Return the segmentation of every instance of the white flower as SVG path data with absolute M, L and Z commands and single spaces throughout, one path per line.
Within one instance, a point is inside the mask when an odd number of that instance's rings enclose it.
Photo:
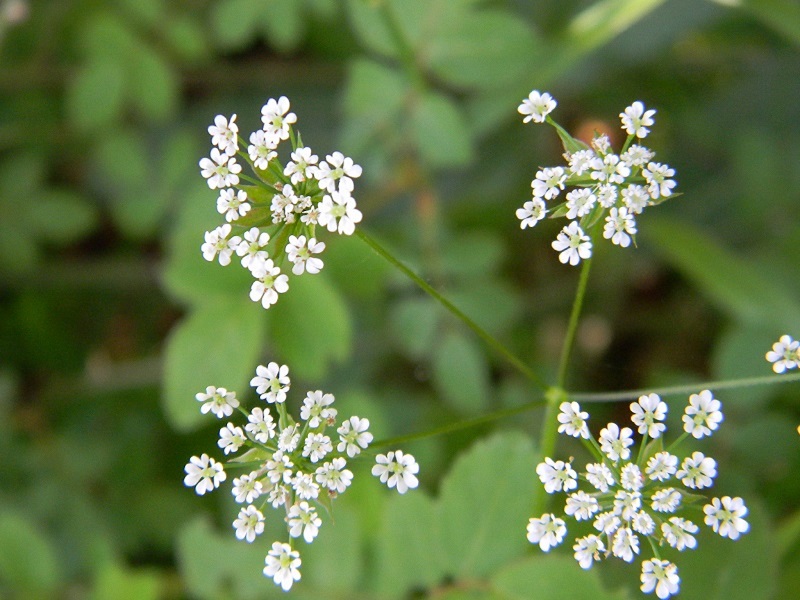
M 212 137 L 212 144 L 226 154 L 231 156 L 235 155 L 238 149 L 238 127 L 235 122 L 237 114 L 233 114 L 229 121 L 222 115 L 217 115 L 214 120 L 214 125 L 208 127 L 208 132 Z
M 628 463 L 622 468 L 620 481 L 623 488 L 630 491 L 638 491 L 644 486 L 644 478 L 638 466 L 634 463 Z
M 359 165 L 355 164 L 351 158 L 345 156 L 340 152 L 334 152 L 333 154 L 326 156 L 326 161 L 322 161 L 315 173 L 315 177 L 319 180 L 319 187 L 331 193 L 337 190 L 336 183 L 338 179 L 338 191 L 348 193 L 353 191 L 354 187 L 353 179 L 360 177 L 362 173 L 362 169 Z
M 640 167 L 646 164 L 654 158 L 655 154 L 649 148 L 636 144 L 632 144 L 620 157 L 625 163 L 632 167 Z
M 614 514 L 621 516 L 623 520 L 630 521 L 633 517 L 641 508 L 641 494 L 638 492 L 630 492 L 623 490 L 618 490 L 614 497 Z
M 199 165 L 201 169 L 201 175 L 205 178 L 210 189 L 224 188 L 234 186 L 239 184 L 239 174 L 243 168 L 236 161 L 235 157 L 220 152 L 218 148 L 212 148 L 210 154 L 210 158 L 204 158 L 200 160 Z
M 677 472 L 678 458 L 665 451 L 662 451 L 655 454 L 648 460 L 645 471 L 651 480 L 658 481 L 665 481 Z
M 650 203 L 651 199 L 647 189 L 640 185 L 636 184 L 631 184 L 624 188 L 621 193 L 624 203 L 630 212 L 634 214 L 641 214 L 644 209 Z
M 221 214 L 225 215 L 226 221 L 230 223 L 245 215 L 250 211 L 251 207 L 247 200 L 247 193 L 241 190 L 234 194 L 234 189 L 222 189 L 217 201 L 217 211 Z
M 691 457 L 685 458 L 675 476 L 681 480 L 684 485 L 693 489 L 701 489 L 713 485 L 713 479 L 716 475 L 716 462 L 712 457 L 707 457 L 701 452 L 695 451 Z
M 288 112 L 290 108 L 290 103 L 287 97 L 281 96 L 278 100 L 270 99 L 262 108 L 262 119 L 264 131 L 269 135 L 284 140 L 288 139 L 291 125 L 297 122 L 297 118 L 294 113 Z
M 651 506 L 655 511 L 660 512 L 671 513 L 675 512 L 680 504 L 682 498 L 682 494 L 679 490 L 672 488 L 664 488 L 653 493 L 651 500 Z
M 614 154 L 607 154 L 601 158 L 597 157 L 591 162 L 591 171 L 590 175 L 592 179 L 600 182 L 614 184 L 621 184 L 630 174 L 630 167 L 624 162 L 620 160 L 620 157 Z
M 625 109 L 624 113 L 620 113 L 622 128 L 630 135 L 634 135 L 639 138 L 645 138 L 650 131 L 648 128 L 654 124 L 653 114 L 657 111 L 653 110 L 646 110 L 642 102 L 637 101 Z
M 662 401 L 658 394 L 650 393 L 652 394 L 640 396 L 637 402 L 631 403 L 630 408 L 632 412 L 632 421 L 638 428 L 638 433 L 645 435 L 645 434 L 654 439 L 659 437 L 666 429 L 666 425 L 662 422 L 665 420 L 668 409 L 666 403 Z
M 600 510 L 600 506 L 596 498 L 582 491 L 568 495 L 564 512 L 568 515 L 573 517 L 578 521 L 590 519 L 596 513 Z
M 234 478 L 233 483 L 232 492 L 237 503 L 247 502 L 248 504 L 254 502 L 257 498 L 261 496 L 264 491 L 262 482 L 258 480 L 258 472 L 251 472 L 253 473 L 243 475 L 239 478 Z
M 600 205 L 605 208 L 610 208 L 615 206 L 618 196 L 618 187 L 613 184 L 604 183 L 598 185 L 596 188 L 597 200 Z
M 573 547 L 575 559 L 583 569 L 590 569 L 594 561 L 599 561 L 606 550 L 605 546 L 600 538 L 593 534 L 576 539 Z
M 666 197 L 672 195 L 672 189 L 676 186 L 676 182 L 670 178 L 675 175 L 675 171 L 665 164 L 650 162 L 642 172 L 648 185 L 648 190 L 652 199 L 657 199 L 660 197 Z
M 258 442 L 265 444 L 276 435 L 276 425 L 269 411 L 264 411 L 259 407 L 254 407 L 248 415 L 248 423 L 244 429 Z
M 312 474 L 308 474 L 298 471 L 295 476 L 291 481 L 291 484 L 298 498 L 305 500 L 309 500 L 316 499 L 319 494 L 320 488 L 318 484 L 314 482 Z
M 265 558 L 266 567 L 262 570 L 265 576 L 273 578 L 274 583 L 280 586 L 284 591 L 288 591 L 292 586 L 295 581 L 299 581 L 301 577 L 299 569 L 301 565 L 301 560 L 298 552 L 292 549 L 290 545 L 285 543 L 274 542 L 271 549 Z
M 230 264 L 232 255 L 236 247 L 241 242 L 237 235 L 229 240 L 228 236 L 231 232 L 231 225 L 225 224 L 209 232 L 205 232 L 204 238 L 205 242 L 201 247 L 204 259 L 210 262 L 213 262 L 218 252 L 219 255 L 219 263 L 223 266 Z
M 269 135 L 265 130 L 259 130 L 252 133 L 249 138 L 248 153 L 249 157 L 256 169 L 267 170 L 270 161 L 277 157 L 277 153 L 275 150 L 279 142 L 280 138 L 274 135 Z
M 267 251 L 263 249 L 268 245 L 270 238 L 269 233 L 261 232 L 259 228 L 254 227 L 243 234 L 243 239 L 236 247 L 235 252 L 241 259 L 242 266 L 251 270 L 257 265 L 265 262 L 269 256 Z
M 290 458 L 280 450 L 273 454 L 272 458 L 266 461 L 265 466 L 268 479 L 274 484 L 281 483 L 289 483 L 292 478 L 292 468 L 294 465 Z
M 538 543 L 542 551 L 547 552 L 562 542 L 567 531 L 565 521 L 557 517 L 553 514 L 546 514 L 539 518 L 531 518 L 527 526 L 527 538 L 530 543 L 534 544 Z
M 211 386 L 207 386 L 205 393 L 197 393 L 195 397 L 197 401 L 205 403 L 201 406 L 201 413 L 204 414 L 211 412 L 219 418 L 228 417 L 233 413 L 233 409 L 239 407 L 239 402 L 236 397 L 235 392 L 228 392 L 226 388 Z
M 677 594 L 679 590 L 680 579 L 677 573 L 677 566 L 668 561 L 655 558 L 642 562 L 641 587 L 641 591 L 645 593 L 651 593 L 655 590 L 657 596 L 662 600 L 668 598 L 672 595 Z
M 323 261 L 313 255 L 321 253 L 325 248 L 325 244 L 312 237 L 307 241 L 305 235 L 297 236 L 290 236 L 285 250 L 288 258 L 294 265 L 292 271 L 295 275 L 301 275 L 306 271 L 311 274 L 315 274 L 320 272 L 324 265 Z
M 630 452 L 629 447 L 633 444 L 632 433 L 632 429 L 625 427 L 621 429 L 614 423 L 609 423 L 606 428 L 602 429 L 600 433 L 600 445 L 601 449 L 608 457 L 611 461 L 616 462 L 621 459 L 628 460 L 630 456 Z
M 783 373 L 787 370 L 791 370 L 800 366 L 800 341 L 794 340 L 788 335 L 783 335 L 772 347 L 771 351 L 767 352 L 765 357 L 767 361 L 773 363 L 772 369 L 776 373 Z
M 290 508 L 287 516 L 287 520 L 290 536 L 296 538 L 302 536 L 307 543 L 311 543 L 316 537 L 322 522 L 314 508 L 309 505 L 306 500 L 294 505 Z
M 699 439 L 705 436 L 711 435 L 712 431 L 716 430 L 723 419 L 723 413 L 720 411 L 721 405 L 720 401 L 714 398 L 710 390 L 704 390 L 697 394 L 692 394 L 689 399 L 689 404 L 686 408 L 683 418 L 684 425 L 684 429 L 687 433 L 691 433 L 694 438 Z
M 418 480 L 416 476 L 419 470 L 419 466 L 411 454 L 405 454 L 400 450 L 395 451 L 390 451 L 387 455 L 379 454 L 376 458 L 376 463 L 372 468 L 372 475 L 378 477 L 382 483 L 386 483 L 389 488 L 393 488 L 396 486 L 398 492 L 404 495 L 409 489 L 418 487 Z
M 734 540 L 738 539 L 739 535 L 745 533 L 749 530 L 749 525 L 743 518 L 748 514 L 748 510 L 742 499 L 738 497 L 732 498 L 728 496 L 720 498 L 713 498 L 710 504 L 705 505 L 703 509 L 706 516 L 704 522 L 720 535 Z
M 532 121 L 536 123 L 542 123 L 546 121 L 546 116 L 556 108 L 557 103 L 548 92 L 542 93 L 534 90 L 529 93 L 528 98 L 524 99 L 518 108 L 518 112 L 524 116 L 523 123 Z
M 328 488 L 332 492 L 342 494 L 351 483 L 353 478 L 353 474 L 350 470 L 346 469 L 346 462 L 344 458 L 338 457 L 329 462 L 326 462 L 315 471 L 315 476 L 316 480 L 320 485 Z
M 359 223 L 362 219 L 362 213 L 357 209 L 355 200 L 348 194 L 340 192 L 334 192 L 324 195 L 318 207 L 319 211 L 318 223 L 332 232 L 337 231 L 341 234 L 348 235 L 352 235 L 355 229 L 355 224 Z
M 237 451 L 245 443 L 245 436 L 243 430 L 229 422 L 227 425 L 219 430 L 220 438 L 217 445 L 222 449 L 226 455 Z
M 290 389 L 289 367 L 286 365 L 279 365 L 275 362 L 270 362 L 266 367 L 259 365 L 256 370 L 256 377 L 251 379 L 250 385 L 255 388 L 261 399 L 271 403 L 282 403 L 286 401 L 287 393 Z
M 612 554 L 620 558 L 626 562 L 632 562 L 635 554 L 639 554 L 639 540 L 637 535 L 628 527 L 622 527 L 615 532 L 612 544 Z
M 311 149 L 307 147 L 300 147 L 291 153 L 291 161 L 288 162 L 284 170 L 284 176 L 290 177 L 292 183 L 297 184 L 310 178 L 314 178 L 317 168 L 318 156 L 313 154 Z
M 615 482 L 611 470 L 604 463 L 590 463 L 586 465 L 587 472 L 586 475 L 587 480 L 599 491 L 603 493 L 608 492 L 609 486 L 613 486 Z
M 603 237 L 606 239 L 611 239 L 612 243 L 621 247 L 625 248 L 629 246 L 631 242 L 631 236 L 637 232 L 635 221 L 633 216 L 625 206 L 620 208 L 611 208 L 605 220 Z
M 568 209 L 566 216 L 569 219 L 573 219 L 580 218 L 588 214 L 595 205 L 597 201 L 597 197 L 587 188 L 577 188 L 567 193 L 566 198 L 566 205 Z
M 662 535 L 668 544 L 682 552 L 685 548 L 694 549 L 697 544 L 696 538 L 691 534 L 696 533 L 699 529 L 695 524 L 690 521 L 677 517 L 671 517 L 668 522 L 662 523 L 661 528 Z
M 601 155 L 605 155 L 610 150 L 611 144 L 609 137 L 605 134 L 595 136 L 591 143 L 592 148 Z
M 282 483 L 278 483 L 273 485 L 269 490 L 268 501 L 273 508 L 277 508 L 287 503 L 287 502 L 290 497 L 290 491 L 288 486 Z
M 281 187 L 280 193 L 273 195 L 270 208 L 272 215 L 272 219 L 273 223 L 279 223 L 283 222 L 292 223 L 296 220 L 295 210 L 297 205 L 303 201 L 295 192 L 291 184 L 286 184 Z
M 563 190 L 567 175 L 565 171 L 562 167 L 555 167 L 551 168 L 545 168 L 537 172 L 534 180 L 532 180 L 531 185 L 534 197 L 550 200 L 558 196 L 561 190 Z
M 188 487 L 194 487 L 197 494 L 202 495 L 215 489 L 225 480 L 227 476 L 223 469 L 223 465 L 204 453 L 200 457 L 192 456 L 184 469 L 187 474 L 184 479 L 184 484 Z
M 300 440 L 299 423 L 285 428 L 281 431 L 278 437 L 278 449 L 284 452 L 293 452 L 298 446 Z
M 521 220 L 520 227 L 522 229 L 535 226 L 539 221 L 543 219 L 547 211 L 544 201 L 539 198 L 534 198 L 533 200 L 525 202 L 522 208 L 518 208 L 516 211 L 517 218 Z
M 340 441 L 337 446 L 337 452 L 346 452 L 348 456 L 352 458 L 360 453 L 362 449 L 366 449 L 373 439 L 373 435 L 368 430 L 370 423 L 368 419 L 353 416 L 344 421 L 337 431 Z
M 581 259 L 587 259 L 591 257 L 592 249 L 592 244 L 589 238 L 579 226 L 577 222 L 573 221 L 569 225 L 564 227 L 557 237 L 556 241 L 552 242 L 551 247 L 559 252 L 559 261 L 564 264 L 568 263 L 573 266 L 577 265 Z
M 586 421 L 589 416 L 588 412 L 581 411 L 580 405 L 576 402 L 562 402 L 559 407 L 559 412 L 557 419 L 560 423 L 558 429 L 558 433 L 565 433 L 573 437 L 580 437 L 584 439 L 589 439 L 589 433 Z
M 233 526 L 236 530 L 235 534 L 238 540 L 246 540 L 249 544 L 255 540 L 256 536 L 264 532 L 264 515 L 252 504 L 244 508 L 240 509 L 237 519 L 233 521 Z
M 544 486 L 547 493 L 552 493 L 563 490 L 568 491 L 577 488 L 577 474 L 572 468 L 570 464 L 563 461 L 554 461 L 547 456 L 544 462 L 539 464 L 536 469 L 536 472 Z
M 305 440 L 302 456 L 309 458 L 312 463 L 316 463 L 323 459 L 328 453 L 333 451 L 333 447 L 329 437 L 320 433 L 310 433 Z
M 306 397 L 303 401 L 303 405 L 301 409 L 300 415 L 303 420 L 307 420 L 310 428 L 317 428 L 324 420 L 327 424 L 332 425 L 337 415 L 337 410 L 331 406 L 335 400 L 334 396 L 328 393 L 324 394 L 322 391 L 318 390 L 313 392 L 308 392 Z
M 568 161 L 570 172 L 576 176 L 580 176 L 591 168 L 591 163 L 596 156 L 594 152 L 590 149 L 584 149 L 570 154 L 566 157 Z
M 264 263 L 260 263 L 253 269 L 252 273 L 256 280 L 252 283 L 249 296 L 253 302 L 261 302 L 262 306 L 266 309 L 277 302 L 280 293 L 285 293 L 289 288 L 287 275 L 281 273 L 280 268 L 274 265 L 272 259 L 267 259 Z
M 655 522 L 646 511 L 640 511 L 632 516 L 631 522 L 632 528 L 637 532 L 648 536 L 652 534 L 655 529 Z
M 613 534 L 620 527 L 621 523 L 620 517 L 612 512 L 605 512 L 598 515 L 593 523 L 593 527 L 597 530 L 608 535 Z

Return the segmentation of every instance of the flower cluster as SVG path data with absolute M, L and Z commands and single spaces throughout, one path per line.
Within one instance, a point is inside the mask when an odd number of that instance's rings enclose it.
M 658 548 L 666 545 L 681 551 L 695 548 L 698 526 L 689 519 L 678 516 L 679 512 L 707 499 L 700 491 L 712 486 L 717 473 L 717 461 L 696 450 L 681 460 L 672 450 L 687 437 L 702 439 L 716 430 L 723 419 L 721 403 L 707 390 L 691 395 L 683 416 L 684 432 L 667 450 L 663 450 L 662 436 L 666 429 L 667 404 L 656 394 L 644 395 L 631 405 L 632 423 L 643 439 L 634 459 L 633 429 L 610 423 L 601 430 L 597 440 L 590 432 L 587 423 L 588 413 L 583 411 L 577 402 L 562 402 L 558 416 L 559 432 L 582 440 L 596 459 L 579 475 L 569 462 L 548 458 L 535 469 L 547 493 L 568 492 L 562 516 L 591 523 L 596 532 L 576 539 L 573 546 L 575 559 L 583 569 L 589 569 L 595 561 L 613 556 L 631 563 L 641 551 L 640 536 L 648 540 L 654 556 L 642 562 L 641 590 L 664 599 L 678 592 L 680 579 L 676 565 L 660 557 Z M 720 535 L 735 540 L 750 528 L 744 519 L 748 511 L 741 498 L 712 498 L 703 508 L 704 522 Z M 553 513 L 530 519 L 527 529 L 527 539 L 545 551 L 563 542 L 567 530 L 565 518 Z M 588 489 L 579 489 L 579 481 L 588 483 Z
M 558 234 L 551 246 L 558 252 L 560 262 L 575 265 L 592 255 L 592 240 L 589 233 L 600 220 L 604 220 L 603 237 L 621 247 L 629 247 L 637 231 L 636 218 L 646 207 L 660 203 L 672 195 L 676 183 L 673 178 L 675 171 L 666 164 L 654 162 L 655 153 L 647 147 L 634 142 L 647 136 L 654 121 L 655 110 L 646 110 L 642 102 L 635 102 L 619 115 L 623 128 L 628 135 L 620 154 L 613 152 L 607 135 L 597 135 L 590 146 L 570 136 L 548 116 L 558 104 L 549 94 L 533 91 L 517 110 L 526 117 L 523 122 L 550 123 L 556 128 L 564 143 L 567 166 L 546 167 L 538 170 L 532 182 L 532 198 L 516 211 L 522 229 L 534 226 L 548 214 L 551 218 L 564 216 L 572 221 Z M 568 186 L 574 188 L 565 193 L 563 202 L 548 208 Z
M 780 374 L 792 369 L 800 367 L 800 341 L 794 340 L 788 335 L 784 335 L 772 346 L 772 350 L 766 353 L 766 360 L 772 363 L 773 372 Z
M 261 108 L 263 128 L 250 134 L 248 143 L 239 137 L 235 114 L 228 118 L 219 114 L 208 129 L 213 146 L 210 155 L 199 162 L 201 173 L 211 189 L 218 189 L 217 209 L 227 222 L 206 234 L 200 250 L 207 261 L 217 260 L 223 266 L 231 264 L 234 253 L 255 279 L 251 287 L 250 298 L 267 308 L 276 303 L 280 294 L 288 291 L 289 277 L 282 270 L 289 262 L 293 275 L 317 274 L 325 265 L 320 257 L 326 244 L 317 239 L 316 226 L 350 236 L 363 217 L 353 197 L 354 180 L 362 174 L 361 167 L 338 151 L 322 160 L 303 144 L 293 127 L 297 120 L 286 97 L 270 100 Z M 289 140 L 291 145 L 290 159 L 283 165 L 278 156 L 278 147 L 283 140 Z M 251 167 L 255 177 L 243 176 L 237 156 Z M 241 185 L 243 179 L 253 185 Z
M 228 468 L 238 468 L 244 471 L 232 480 L 232 495 L 242 507 L 233 523 L 236 538 L 252 543 L 264 531 L 266 507 L 284 511 L 288 541 L 275 541 L 266 556 L 263 572 L 286 591 L 300 578 L 301 555 L 293 545 L 295 539 L 301 537 L 310 544 L 316 537 L 322 524 L 318 511 L 320 505 L 330 511 L 331 500 L 346 491 L 353 481 L 353 473 L 347 467 L 349 461 L 365 451 L 373 440 L 368 419 L 352 416 L 338 424 L 333 394 L 316 391 L 308 392 L 301 407 L 299 423 L 288 414 L 285 403 L 291 384 L 288 367 L 273 362 L 265 366 L 258 366 L 251 385 L 266 405 L 253 407 L 249 412 L 242 408 L 234 392 L 212 386 L 196 396 L 203 414 L 211 412 L 220 419 L 231 417 L 235 409 L 247 419 L 244 428 L 229 421 L 219 431 L 218 446 L 226 456 L 240 453 L 227 461 Z M 419 467 L 413 456 L 398 450 L 378 455 L 371 473 L 401 494 L 418 485 L 417 475 Z M 219 487 L 228 478 L 224 465 L 205 454 L 192 457 L 185 468 L 184 484 L 202 495 Z M 335 430 L 335 436 L 325 432 L 330 428 Z M 276 412 L 277 420 L 270 411 L 270 404 Z

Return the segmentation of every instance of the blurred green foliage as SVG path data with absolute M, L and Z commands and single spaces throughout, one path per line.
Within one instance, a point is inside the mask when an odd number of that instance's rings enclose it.
M 472 317 L 547 376 L 554 372 L 577 275 L 558 264 L 548 244 L 556 232 L 550 223 L 522 232 L 514 216 L 538 167 L 559 162 L 560 144 L 550 129 L 521 125 L 515 108 L 532 88 L 547 89 L 560 101 L 555 117 L 573 133 L 617 126 L 617 114 L 636 98 L 659 110 L 651 144 L 677 171 L 682 195 L 641 218 L 637 249 L 598 248 L 569 388 L 599 391 L 770 373 L 762 354 L 784 332 L 800 337 L 799 205 L 800 197 L 800 7 L 791 0 L 595 0 L 0 0 L 0 598 L 265 598 L 283 596 L 261 573 L 266 546 L 237 543 L 232 534 L 233 500 L 220 493 L 200 500 L 180 483 L 188 456 L 214 450 L 215 424 L 199 415 L 193 396 L 207 385 L 226 385 L 243 393 L 257 363 L 272 359 L 289 362 L 298 388 L 331 390 L 342 407 L 368 417 L 378 438 L 409 433 L 535 399 L 535 392 L 457 322 L 354 238 L 330 241 L 323 278 L 298 283 L 268 314 L 247 299 L 247 275 L 202 261 L 202 233 L 216 224 L 215 198 L 198 177 L 197 161 L 209 151 L 205 130 L 216 114 L 237 112 L 243 133 L 259 126 L 258 109 L 269 97 L 290 96 L 305 140 L 321 155 L 341 149 L 366 168 L 357 195 L 366 228 Z M 303 580 L 291 593 L 300 598 L 630 598 L 638 595 L 636 568 L 578 570 L 566 549 L 543 556 L 523 539 L 537 458 L 531 442 L 541 415 L 535 413 L 414 444 L 425 489 L 401 498 L 387 495 L 363 472 L 303 557 Z M 682 598 L 791 599 L 800 587 L 798 390 L 796 386 L 725 391 L 726 423 L 704 448 L 721 462 L 719 490 L 747 498 L 753 531 L 735 544 L 707 537 L 693 556 L 681 556 Z M 622 415 L 625 407 L 606 404 L 591 413 L 596 422 Z

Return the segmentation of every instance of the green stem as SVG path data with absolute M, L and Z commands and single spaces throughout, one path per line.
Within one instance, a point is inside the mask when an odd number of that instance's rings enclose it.
M 590 258 L 583 261 L 578 286 L 573 304 L 567 331 L 561 355 L 559 364 L 557 384 L 560 389 L 565 385 L 569 360 L 576 333 L 588 280 L 592 259 Z
M 394 43 L 404 70 L 414 84 L 417 89 L 422 90 L 426 89 L 426 83 L 416 63 L 416 59 L 414 49 L 405 34 L 396 17 L 388 0 L 382 0 L 379 7 L 382 19 Z
M 437 301 L 446 309 L 470 328 L 490 347 L 503 357 L 518 371 L 541 389 L 545 391 L 548 387 L 540 377 L 519 358 L 509 351 L 504 345 L 478 325 L 470 318 L 404 264 L 396 258 L 361 229 L 356 229 L 356 235 L 360 238 L 378 254 L 399 270 Z

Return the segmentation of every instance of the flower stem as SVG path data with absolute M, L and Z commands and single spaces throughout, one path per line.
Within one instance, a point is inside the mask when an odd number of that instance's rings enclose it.
M 471 329 L 490 347 L 504 358 L 518 371 L 542 390 L 549 388 L 538 375 L 519 358 L 510 351 L 500 342 L 478 325 L 469 317 L 404 264 L 369 236 L 360 229 L 356 229 L 356 235 L 360 238 L 378 254 L 399 270 Z
M 559 388 L 563 388 L 565 384 L 571 351 L 573 346 L 579 320 L 588 280 L 592 259 L 590 258 L 583 261 L 577 289 L 568 325 L 567 333 L 563 345 L 559 364 L 557 384 Z

